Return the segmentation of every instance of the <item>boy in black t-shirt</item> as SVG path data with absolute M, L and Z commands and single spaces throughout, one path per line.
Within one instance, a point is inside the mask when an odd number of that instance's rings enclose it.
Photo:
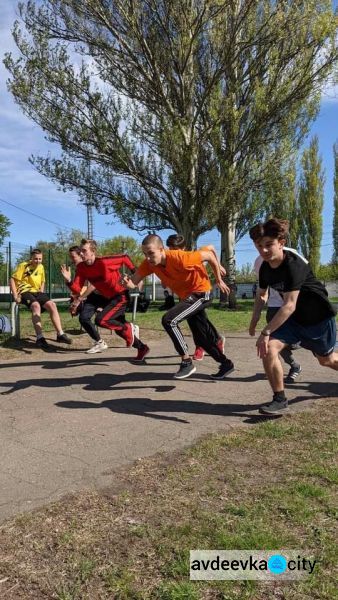
M 334 352 L 336 337 L 335 309 L 329 301 L 326 289 L 320 281 L 315 278 L 309 265 L 296 255 L 284 249 L 289 226 L 288 221 L 273 218 L 264 223 L 260 223 L 250 229 L 250 236 L 263 259 L 259 274 L 259 286 L 257 290 L 253 312 L 249 330 L 250 335 L 254 335 L 256 326 L 261 312 L 262 306 L 266 301 L 269 288 L 272 288 L 282 296 L 284 303 L 273 318 L 261 333 L 256 343 L 258 355 L 262 358 L 265 371 L 273 391 L 273 399 L 271 403 L 260 408 L 262 414 L 278 414 L 287 408 L 287 400 L 284 393 L 283 370 L 278 355 L 285 346 L 298 343 L 303 347 L 312 351 L 321 365 L 338 371 L 338 354 Z

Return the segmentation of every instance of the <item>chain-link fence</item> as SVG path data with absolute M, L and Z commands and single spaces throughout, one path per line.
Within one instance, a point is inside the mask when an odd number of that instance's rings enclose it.
M 32 247 L 22 244 L 9 242 L 7 245 L 0 246 L 0 301 L 4 302 L 10 299 L 9 280 L 13 272 L 19 263 L 24 261 L 29 260 Z M 69 293 L 66 286 L 60 270 L 61 264 L 68 264 L 69 260 L 67 251 L 63 253 L 58 250 L 49 249 L 43 252 L 43 264 L 45 269 L 46 281 L 45 290 L 52 297 L 57 298 Z

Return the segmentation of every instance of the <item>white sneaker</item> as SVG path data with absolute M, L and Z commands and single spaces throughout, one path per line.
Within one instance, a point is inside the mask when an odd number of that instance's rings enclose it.
M 139 326 L 135 324 L 132 324 L 134 331 L 134 339 L 135 337 L 139 339 Z
M 108 346 L 104 340 L 99 340 L 101 341 L 96 342 L 93 346 L 86 351 L 87 354 L 90 354 L 99 353 L 109 348 L 108 347 Z

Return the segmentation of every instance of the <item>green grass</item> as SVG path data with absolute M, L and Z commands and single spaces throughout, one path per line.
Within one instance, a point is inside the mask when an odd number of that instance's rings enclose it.
M 3 577 L 8 577 L 1 592 L 16 584 L 16 598 L 41 598 L 48 597 L 63 600 L 270 600 L 331 600 L 336 597 L 335 576 L 334 572 L 337 552 L 335 454 L 337 447 L 332 399 L 320 403 L 310 411 L 287 416 L 277 422 L 264 422 L 246 429 L 234 429 L 229 433 L 210 435 L 178 455 L 167 464 L 165 457 L 143 459 L 121 474 L 124 490 L 118 495 L 91 493 L 78 494 L 21 518 L 11 520 L 0 528 L 0 560 Z M 305 556 L 312 556 L 321 562 L 312 575 L 298 582 L 268 584 L 246 581 L 193 582 L 189 580 L 189 549 L 296 549 Z M 114 485 L 119 482 L 114 474 Z

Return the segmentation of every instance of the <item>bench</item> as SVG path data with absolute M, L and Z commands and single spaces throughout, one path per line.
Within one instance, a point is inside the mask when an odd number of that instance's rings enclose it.
M 15 302 L 11 302 L 11 322 L 12 336 L 18 339 L 20 339 L 20 312 L 19 307 L 20 305 Z M 69 303 L 69 295 L 68 297 L 62 298 L 51 298 L 51 300 L 56 303 L 55 304 L 67 302 Z
M 12 336 L 20 340 L 20 312 L 19 307 L 20 305 L 15 302 L 11 302 L 11 324 Z M 135 323 L 137 310 L 137 306 L 139 294 L 139 292 L 130 293 L 130 297 L 133 298 L 133 303 L 132 322 Z M 69 296 L 64 298 L 50 298 L 56 304 L 65 302 L 69 303 Z

